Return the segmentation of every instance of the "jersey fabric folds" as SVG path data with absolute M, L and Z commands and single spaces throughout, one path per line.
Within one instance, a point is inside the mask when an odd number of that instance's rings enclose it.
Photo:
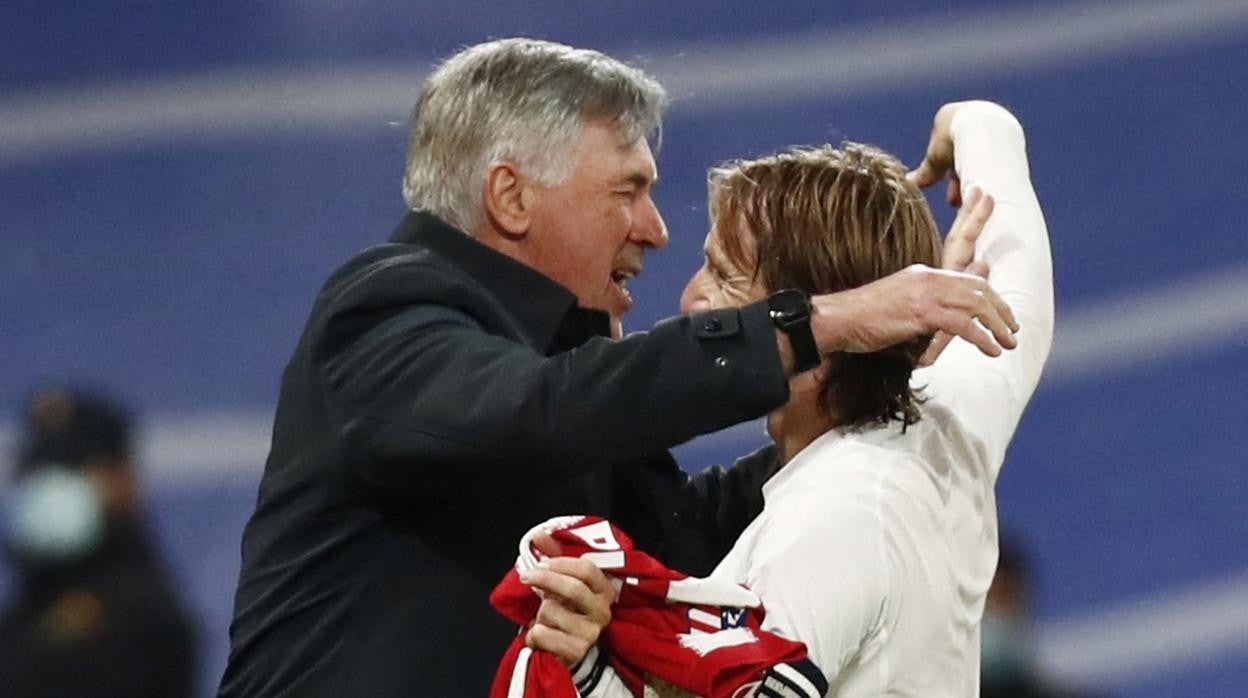
M 804 644 L 761 629 L 765 609 L 756 595 L 741 585 L 687 576 L 672 570 L 635 548 L 628 536 L 605 520 L 594 516 L 556 517 L 534 528 L 522 538 L 517 562 L 490 596 L 492 605 L 503 615 L 526 628 L 536 616 L 541 599 L 520 580 L 518 571 L 538 567 L 542 557 L 530 543 L 539 532 L 549 532 L 562 546 L 563 554 L 590 559 L 608 575 L 617 591 L 612 620 L 604 630 L 598 646 L 578 667 L 574 676 L 554 655 L 525 647 L 523 628 L 500 662 L 490 698 L 576 698 L 580 696 L 648 696 L 646 685 L 656 680 L 706 698 L 737 698 L 754 695 L 817 698 L 827 691 L 819 670 L 808 661 Z

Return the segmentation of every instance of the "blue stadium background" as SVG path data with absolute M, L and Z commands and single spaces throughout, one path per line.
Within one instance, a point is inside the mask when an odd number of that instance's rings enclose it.
M 866 3 L 648 2 L 281 0 L 264 3 L 153 3 L 10 0 L 0 12 L 0 357 L 0 442 L 11 443 L 19 402 L 42 380 L 78 380 L 114 391 L 140 410 L 153 522 L 202 625 L 206 653 L 202 693 L 208 695 L 223 665 L 240 530 L 254 500 L 279 375 L 316 290 L 328 271 L 353 252 L 384 238 L 403 212 L 399 190 L 408 108 L 431 64 L 463 44 L 505 35 L 530 35 L 599 48 L 639 63 L 663 79 L 675 96 L 659 161 L 664 181 L 657 195 L 672 232 L 671 246 L 650 259 L 628 327 L 639 330 L 676 311 L 677 292 L 698 264 L 705 223 L 703 172 L 721 158 L 762 154 L 790 144 L 856 139 L 880 144 L 912 162 L 921 154 L 931 115 L 942 101 L 973 96 L 998 100 L 1016 111 L 1028 130 L 1034 179 L 1053 235 L 1059 307 L 1059 330 L 1049 371 L 1015 439 L 999 489 L 1002 525 L 1027 541 L 1040 574 L 1036 605 L 1041 653 L 1056 672 L 1125 696 L 1242 696 L 1248 681 L 1248 426 L 1248 1 L 1042 3 L 977 0 Z M 763 438 L 756 423 L 685 445 L 679 452 L 690 470 L 730 458 Z

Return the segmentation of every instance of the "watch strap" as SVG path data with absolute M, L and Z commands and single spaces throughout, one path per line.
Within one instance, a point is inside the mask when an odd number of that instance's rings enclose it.
M 783 329 L 789 338 L 794 360 L 794 374 L 802 373 L 815 368 L 822 362 L 810 327 L 809 316 L 803 321 Z

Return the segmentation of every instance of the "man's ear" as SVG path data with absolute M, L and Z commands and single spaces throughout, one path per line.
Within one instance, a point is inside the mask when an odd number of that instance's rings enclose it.
M 517 240 L 527 235 L 532 224 L 533 208 L 536 198 L 530 182 L 523 175 L 514 164 L 507 162 L 499 162 L 491 165 L 486 174 L 483 199 L 485 211 L 501 235 Z

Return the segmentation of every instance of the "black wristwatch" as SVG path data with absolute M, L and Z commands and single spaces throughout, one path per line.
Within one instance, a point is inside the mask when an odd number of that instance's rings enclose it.
M 767 299 L 770 315 L 776 327 L 788 336 L 794 357 L 794 374 L 801 373 L 819 366 L 821 360 L 810 325 L 811 304 L 808 294 L 796 289 L 785 289 L 772 294 Z

